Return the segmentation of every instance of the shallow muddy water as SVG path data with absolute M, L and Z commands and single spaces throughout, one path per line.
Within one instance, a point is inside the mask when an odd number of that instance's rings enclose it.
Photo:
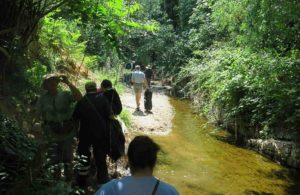
M 173 124 L 172 133 L 167 136 L 151 136 L 162 146 L 162 151 L 159 156 L 159 161 L 155 171 L 155 175 L 175 186 L 182 195 L 197 194 L 273 194 L 300 194 L 300 185 L 298 173 L 288 169 L 269 160 L 253 151 L 238 147 L 226 141 L 229 136 L 225 131 L 217 129 L 211 125 L 204 119 L 194 114 L 189 102 L 174 99 L 170 99 L 170 102 L 174 108 L 175 114 L 172 122 Z

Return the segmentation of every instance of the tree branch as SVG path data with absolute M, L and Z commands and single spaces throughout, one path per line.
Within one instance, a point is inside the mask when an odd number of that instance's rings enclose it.
M 0 48 L 0 52 L 2 52 L 7 58 L 8 59 L 12 58 L 11 57 L 7 50 L 5 48 L 1 47 Z
M 45 16 L 51 12 L 55 10 L 63 5 L 69 1 L 71 0 L 63 0 L 63 1 L 59 3 L 51 8 L 47 10 L 43 13 L 41 14 L 40 18 L 44 17 Z

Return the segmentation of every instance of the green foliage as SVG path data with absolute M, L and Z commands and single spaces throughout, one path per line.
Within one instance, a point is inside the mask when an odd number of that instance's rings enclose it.
M 68 21 L 64 19 L 60 18 L 55 19 L 50 16 L 46 16 L 42 21 L 39 36 L 39 41 L 41 50 L 40 51 L 40 55 L 45 56 L 48 60 L 47 65 L 50 66 L 50 70 L 54 71 L 56 69 L 55 65 L 63 61 L 64 62 L 69 60 L 80 61 L 83 59 L 84 52 L 85 48 L 85 41 L 79 41 L 81 34 L 79 27 L 77 25 L 79 21 Z
M 143 13 L 139 12 L 135 15 L 131 16 L 141 21 L 150 20 L 156 23 L 157 29 L 152 32 L 145 32 L 138 29 L 132 30 L 130 31 L 131 35 L 124 40 L 128 46 L 124 48 L 127 59 L 136 61 L 137 64 L 144 65 L 150 64 L 155 66 L 159 73 L 165 76 L 170 76 L 179 71 L 180 67 L 185 64 L 192 53 L 191 48 L 191 44 L 188 40 L 190 29 L 185 27 L 191 26 L 188 21 L 196 4 L 196 0 L 181 1 L 175 0 L 170 0 L 166 1 L 162 0 L 157 0 L 149 1 L 143 0 L 139 1 L 142 5 Z
M 231 124 L 238 119 L 240 123 L 246 124 L 248 129 L 271 129 L 280 128 L 281 130 L 288 129 L 296 130 L 300 123 L 298 116 L 300 112 L 300 104 L 298 96 L 300 95 L 300 81 L 297 76 L 300 72 L 299 66 L 299 62 L 286 57 L 280 57 L 275 54 L 265 51 L 257 53 L 245 48 L 238 48 L 227 46 L 219 46 L 208 51 L 203 54 L 203 60 L 199 60 L 191 61 L 189 65 L 180 72 L 181 79 L 189 77 L 190 81 L 185 90 L 189 91 L 193 95 L 199 95 L 205 103 L 202 106 L 203 112 L 207 114 L 215 114 L 216 110 L 221 111 L 224 117 L 222 122 Z
M 0 12 L 0 16 L 2 19 L 0 23 L 1 28 L 0 39 L 1 39 L 0 46 L 0 63 L 4 66 L 10 65 L 12 61 L 13 62 L 17 62 L 18 57 L 25 61 L 20 62 L 21 67 L 26 65 L 25 60 L 26 51 L 31 42 L 35 40 L 39 21 L 42 18 L 49 13 L 55 10 L 67 2 L 67 0 L 28 0 L 24 1 L 20 0 L 15 0 L 13 1 L 1 1 Z M 11 71 L 15 71 L 12 67 Z M 10 66 L 7 67 L 11 68 Z
M 99 68 L 99 66 L 98 62 L 103 60 L 100 58 L 102 57 L 98 56 L 94 55 L 96 56 L 85 56 L 84 61 L 84 63 L 88 69 L 94 70 L 98 68 Z
M 51 1 L 38 1 L 14 2 L 5 7 L 20 9 L 26 16 L 26 22 L 22 24 L 22 14 L 10 19 L 20 19 L 8 27 L 16 27 L 17 31 L 12 30 L 11 36 L 1 37 L 0 53 L 8 51 L 15 55 L 7 56 L 5 61 L 0 58 L 0 62 L 8 62 L 1 73 L 9 73 L 7 76 L 14 85 L 5 86 L 13 86 L 9 94 L 22 96 L 22 100 L 14 96 L 13 101 L 16 105 L 16 110 L 21 113 L 21 117 L 25 114 L 31 112 L 29 106 L 34 104 L 34 97 L 39 90 L 42 80 L 42 76 L 47 73 L 57 71 L 70 74 L 70 77 L 78 78 L 78 66 L 86 66 L 92 69 L 104 68 L 106 76 L 100 78 L 110 78 L 115 84 L 118 91 L 122 91 L 123 87 L 118 84 L 121 60 L 124 53 L 123 48 L 127 46 L 123 40 L 130 34 L 131 30 L 136 29 L 143 31 L 155 31 L 157 27 L 147 20 L 137 21 L 129 16 L 140 10 L 141 5 L 137 3 L 130 4 L 126 1 L 120 0 L 113 0 L 101 1 L 95 0 L 63 1 L 57 0 Z M 11 188 L 16 180 L 21 180 L 25 179 L 24 194 L 69 194 L 71 189 L 66 187 L 64 183 L 55 181 L 52 174 L 54 168 L 48 167 L 49 159 L 45 157 L 38 162 L 41 167 L 33 167 L 32 171 L 38 171 L 38 175 L 34 174 L 31 178 L 24 178 L 25 173 L 29 175 L 29 166 L 35 154 L 37 147 L 33 141 L 20 129 L 11 127 L 5 129 L 3 125 L 1 129 L 1 154 L 3 159 L 0 163 L 0 173 L 1 190 Z M 129 122 L 129 113 L 125 111 L 122 117 L 127 125 Z M 9 155 L 13 156 L 16 164 L 10 163 L 11 159 Z M 9 12 L 7 18 L 17 12 Z M 6 152 L 10 153 L 7 156 L 2 155 Z M 24 5 L 25 11 L 19 5 Z M 8 161 L 12 166 L 8 166 Z M 113 73 L 106 73 L 112 71 Z
M 34 142 L 34 140 L 30 139 L 25 133 L 23 129 L 22 129 L 17 125 L 16 121 L 9 119 L 5 117 L 1 114 L 0 116 L 1 126 L 1 141 L 2 147 L 0 148 L 5 148 L 9 150 L 11 153 L 16 155 L 21 159 L 25 160 L 23 161 L 28 161 L 32 160 L 36 151 L 36 146 Z
M 123 109 L 120 115 L 121 120 L 124 122 L 127 128 L 130 127 L 131 127 L 132 121 L 131 115 L 132 116 L 131 112 L 130 112 L 127 110 L 123 108 Z
M 197 5 L 194 9 L 194 11 L 191 16 L 189 22 L 190 23 L 189 36 L 188 38 L 195 57 L 197 57 L 199 50 L 205 49 L 212 45 L 215 40 L 219 37 L 224 36 L 219 32 L 218 32 L 211 16 L 212 12 L 212 11 L 208 3 L 204 0 L 202 1 L 198 1 Z
M 97 71 L 95 72 L 96 76 L 96 80 L 100 81 L 100 82 L 105 79 L 107 79 L 111 81 L 113 85 L 114 88 L 120 93 L 122 93 L 124 91 L 124 87 L 122 83 L 119 82 L 120 77 L 121 76 L 116 74 L 118 73 L 113 70 L 109 70 L 107 71 Z M 97 84 L 100 85 L 100 84 L 101 83 Z
M 0 193 L 2 194 L 13 192 L 17 194 L 72 194 L 80 191 L 77 189 L 72 189 L 71 186 L 62 181 L 53 179 L 53 171 L 55 167 L 60 165 L 49 166 L 49 157 L 45 153 L 41 153 L 40 146 L 36 140 L 26 134 L 25 130 L 20 128 L 15 120 L 10 119 L 1 114 L 0 115 L 0 153 L 1 157 L 0 164 Z M 21 185 L 23 189 L 18 189 Z
M 185 42 L 184 36 L 178 35 L 174 32 L 172 25 L 167 25 L 159 24 L 159 29 L 154 32 L 132 31 L 131 35 L 127 41 L 130 48 L 133 48 L 133 51 L 128 52 L 128 56 L 135 60 L 137 64 L 144 65 L 150 64 L 154 65 L 159 69 L 165 73 L 169 72 L 171 74 L 178 71 L 180 66 L 182 66 L 191 53 L 189 49 L 189 43 Z
M 67 185 L 64 182 L 60 181 L 56 181 L 51 184 L 46 185 L 41 182 L 36 181 L 31 185 L 35 186 L 33 188 L 25 189 L 22 194 L 27 195 L 25 194 L 38 195 L 52 195 L 56 194 L 63 195 L 78 194 L 82 193 L 83 190 L 77 189 L 72 189 L 71 186 Z
M 32 67 L 26 70 L 24 77 L 25 75 L 25 77 L 29 82 L 33 89 L 38 90 L 41 86 L 42 79 L 43 75 L 47 73 L 47 67 L 41 64 L 37 61 L 35 61 Z
M 284 53 L 293 49 L 299 49 L 300 42 L 299 33 L 300 23 L 299 19 L 300 15 L 299 8 L 300 10 L 300 4 L 298 0 L 282 1 L 276 1 L 276 3 L 272 0 L 263 0 L 265 1 L 257 0 L 219 0 L 217 1 L 211 1 L 210 6 L 211 5 L 213 12 L 212 14 L 215 22 L 219 29 L 228 31 L 238 44 L 251 46 L 254 48 L 266 47 L 274 49 L 278 52 L 282 52 Z
M 121 48 L 125 46 L 123 40 L 129 34 L 131 29 L 135 29 L 136 28 L 150 31 L 155 30 L 156 27 L 148 22 L 144 23 L 137 22 L 130 17 L 131 14 L 133 14 L 139 10 L 141 6 L 138 3 L 130 2 L 131 4 L 126 3 L 126 1 L 122 0 L 111 0 L 99 2 L 94 0 L 87 1 L 78 1 L 78 3 L 74 5 L 69 5 L 70 12 L 74 12 L 75 10 L 81 14 L 82 22 L 81 27 L 87 30 L 82 30 L 82 32 L 84 39 L 88 40 L 87 44 L 88 52 L 93 55 L 97 54 L 101 54 L 104 56 L 108 56 L 115 50 L 119 54 L 121 59 L 124 52 Z
M 179 6 L 178 6 L 180 22 L 180 27 L 181 31 L 186 31 L 184 30 L 190 29 L 190 19 L 191 15 L 197 13 L 194 9 L 196 6 L 197 0 L 179 0 Z
M 296 60 L 299 55 L 299 29 L 299 3 L 295 1 L 273 1 L 269 0 L 263 1 L 256 0 L 252 1 L 246 0 L 239 1 L 235 0 L 198 0 L 189 21 L 190 28 L 188 40 L 193 53 L 186 66 L 182 68 L 179 74 L 178 83 L 183 86 L 182 90 L 191 96 L 196 96 L 198 106 L 203 114 L 228 127 L 236 126 L 246 132 L 252 132 L 250 136 L 258 135 L 265 138 L 274 134 L 279 131 L 298 131 L 299 121 L 299 85 L 299 61 Z
M 0 165 L 0 185 L 1 193 L 11 188 L 16 182 L 24 177 L 28 170 L 27 169 L 30 163 L 33 159 L 37 151 L 37 146 L 34 140 L 30 138 L 25 134 L 24 130 L 19 127 L 15 121 L 10 119 L 1 114 L 0 115 L 0 152 L 1 156 Z

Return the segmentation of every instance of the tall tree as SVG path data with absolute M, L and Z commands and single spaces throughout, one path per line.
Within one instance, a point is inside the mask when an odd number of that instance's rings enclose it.
M 177 30 L 179 27 L 180 22 L 178 10 L 179 2 L 179 0 L 165 0 L 164 3 L 164 9 L 166 12 L 175 30 Z

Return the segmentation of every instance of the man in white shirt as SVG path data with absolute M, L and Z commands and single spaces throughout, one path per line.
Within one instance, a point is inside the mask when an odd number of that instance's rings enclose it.
M 145 76 L 145 75 L 141 70 L 140 66 L 138 65 L 135 66 L 135 70 L 132 74 L 131 81 L 133 85 L 134 90 L 136 99 L 136 103 L 137 107 L 136 110 L 139 111 L 140 111 L 140 103 L 143 87 L 143 86 L 147 86 L 145 87 L 148 88 L 147 82 Z

